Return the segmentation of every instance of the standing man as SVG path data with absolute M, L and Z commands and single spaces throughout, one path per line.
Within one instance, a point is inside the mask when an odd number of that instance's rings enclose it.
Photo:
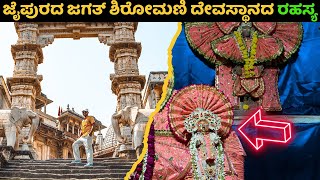
M 81 163 L 79 148 L 79 146 L 83 144 L 85 148 L 87 160 L 87 165 L 86 163 L 85 167 L 92 167 L 93 165 L 93 151 L 92 147 L 93 135 L 93 129 L 95 121 L 93 116 L 88 116 L 89 112 L 88 109 L 86 109 L 82 111 L 84 117 L 85 117 L 81 124 L 81 133 L 80 138 L 75 141 L 72 146 L 73 148 L 73 153 L 75 160 L 74 160 L 71 162 L 72 164 Z

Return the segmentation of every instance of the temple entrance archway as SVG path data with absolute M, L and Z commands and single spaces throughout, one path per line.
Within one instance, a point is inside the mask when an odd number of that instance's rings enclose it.
M 18 36 L 18 40 L 16 44 L 12 45 L 11 50 L 14 61 L 14 67 L 13 76 L 8 79 L 8 86 L 11 92 L 12 98 L 12 106 L 24 107 L 31 110 L 35 109 L 36 98 L 41 95 L 41 86 L 40 82 L 43 80 L 43 76 L 37 73 L 38 65 L 44 62 L 42 48 L 54 43 L 54 39 L 59 38 L 70 38 L 74 39 L 89 38 L 97 38 L 100 43 L 110 46 L 109 53 L 109 60 L 114 63 L 114 73 L 110 74 L 110 79 L 112 82 L 111 88 L 113 93 L 117 95 L 117 111 L 127 106 L 137 106 L 141 109 L 141 92 L 145 83 L 145 76 L 139 75 L 138 62 L 141 51 L 141 44 L 135 41 L 135 34 L 138 23 L 134 22 L 78 22 L 74 23 L 68 22 L 33 22 L 31 23 L 17 22 L 15 26 Z

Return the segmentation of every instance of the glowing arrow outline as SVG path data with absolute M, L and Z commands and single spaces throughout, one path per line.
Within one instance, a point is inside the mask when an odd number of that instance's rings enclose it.
M 241 125 L 238 129 L 238 130 L 256 150 L 259 150 L 263 145 L 263 141 L 267 141 L 281 143 L 286 143 L 292 138 L 291 127 L 291 123 L 287 122 L 274 121 L 268 120 L 262 120 L 261 111 L 261 109 L 258 109 L 251 117 L 246 120 L 246 122 Z M 284 140 L 278 140 L 263 138 L 255 138 L 256 142 L 256 144 L 253 144 L 252 142 L 247 136 L 241 129 L 242 128 L 249 122 L 253 119 L 251 118 L 254 118 L 255 127 L 264 127 L 276 129 L 283 129 L 284 133 Z M 275 126 L 276 124 L 281 124 L 286 126 L 282 126 L 284 127 Z M 289 137 L 287 137 L 287 133 L 286 129 L 288 128 L 289 134 L 288 132 Z M 270 124 L 275 124 L 275 125 L 264 125 L 269 123 Z

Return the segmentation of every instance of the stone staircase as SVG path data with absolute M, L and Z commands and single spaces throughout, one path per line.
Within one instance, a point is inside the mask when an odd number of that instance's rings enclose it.
M 75 165 L 70 163 L 73 159 L 67 159 L 43 160 L 45 161 L 37 160 L 10 160 L 4 167 L 0 168 L 0 179 L 21 180 L 38 180 L 61 179 L 75 179 L 114 180 L 123 180 L 126 174 L 131 168 L 135 160 L 133 159 L 107 158 L 94 158 L 94 167 L 83 167 L 86 161 L 87 160 L 82 160 L 83 163 Z

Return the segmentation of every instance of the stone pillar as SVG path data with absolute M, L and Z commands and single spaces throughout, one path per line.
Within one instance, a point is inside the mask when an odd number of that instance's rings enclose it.
M 145 82 L 145 76 L 139 75 L 138 60 L 140 56 L 141 50 L 141 44 L 135 41 L 134 34 L 137 27 L 137 23 L 131 22 L 114 22 L 114 34 L 111 41 L 108 42 L 110 46 L 110 50 L 109 57 L 112 62 L 114 62 L 114 67 L 115 73 L 110 75 L 110 78 L 112 82 L 112 88 L 113 93 L 117 95 L 117 111 L 126 107 L 127 106 L 137 106 L 141 109 L 142 103 L 141 90 L 143 89 Z
M 72 127 L 72 134 L 74 134 L 74 124 Z
M 51 146 L 47 145 L 47 153 L 46 160 L 50 159 L 50 147 Z
M 35 102 L 36 96 L 40 94 L 41 90 L 40 81 L 42 80 L 42 76 L 37 76 L 37 70 L 38 64 L 43 63 L 43 56 L 41 46 L 37 44 L 38 34 L 38 23 L 23 23 L 19 22 L 15 23 L 16 29 L 18 36 L 18 40 L 16 44 L 11 46 L 11 50 L 15 65 L 13 73 L 13 77 L 8 78 L 8 85 L 11 92 L 12 100 L 12 106 L 24 107 L 31 110 L 35 110 Z
M 58 157 L 56 158 L 60 158 L 63 159 L 64 158 L 63 154 L 64 154 L 63 146 L 63 142 L 58 142 L 58 149 L 57 147 L 58 152 L 57 153 Z
M 103 136 L 101 132 L 101 130 L 99 130 L 99 132 L 97 136 L 97 140 L 96 141 L 98 145 L 98 150 L 102 150 L 103 146 Z
M 160 85 L 155 85 L 153 91 L 155 95 L 156 103 L 157 104 L 161 98 L 162 92 L 162 86 Z
M 66 132 L 69 132 L 69 123 L 67 123 Z

